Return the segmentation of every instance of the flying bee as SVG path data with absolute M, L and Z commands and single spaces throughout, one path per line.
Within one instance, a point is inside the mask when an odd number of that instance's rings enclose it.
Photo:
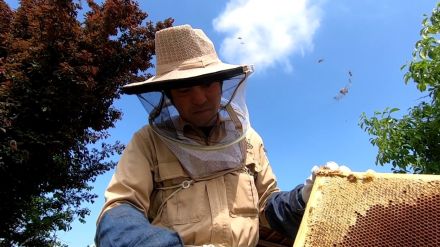
M 349 90 L 350 89 L 352 84 L 351 75 L 352 75 L 350 70 L 349 72 L 350 76 L 348 79 L 348 84 L 347 84 L 343 87 L 339 89 L 338 94 L 335 96 L 334 97 L 335 100 L 339 100 L 343 97 L 348 94 Z

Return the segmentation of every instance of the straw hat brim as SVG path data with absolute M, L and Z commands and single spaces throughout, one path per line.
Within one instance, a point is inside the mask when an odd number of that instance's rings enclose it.
M 161 75 L 155 76 L 141 82 L 136 82 L 125 85 L 122 89 L 124 94 L 139 94 L 156 91 L 161 91 L 173 88 L 189 87 L 218 80 L 223 80 L 246 73 L 249 69 L 249 66 L 245 65 L 233 65 L 220 62 L 219 63 L 211 64 L 205 67 L 186 69 L 177 69 Z

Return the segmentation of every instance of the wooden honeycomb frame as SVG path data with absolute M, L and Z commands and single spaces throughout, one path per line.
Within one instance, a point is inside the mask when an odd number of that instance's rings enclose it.
M 294 247 L 323 246 L 348 246 L 352 247 L 379 246 L 394 246 L 398 247 L 407 246 L 440 246 L 440 175 L 421 175 L 366 172 L 362 173 L 333 173 L 327 170 L 319 170 L 299 231 L 295 240 Z

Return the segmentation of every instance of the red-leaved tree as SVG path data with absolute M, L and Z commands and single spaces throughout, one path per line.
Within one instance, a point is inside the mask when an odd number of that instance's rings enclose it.
M 81 8 L 80 1 L 64 0 L 21 0 L 18 10 L 11 10 L 4 0 L 0 0 L 0 180 L 2 185 L 0 191 L 0 245 L 51 246 L 56 244 L 54 233 L 58 230 L 69 230 L 71 223 L 76 217 L 83 221 L 89 210 L 80 206 L 84 202 L 92 202 L 96 197 L 91 191 L 91 184 L 97 176 L 114 167 L 114 162 L 109 159 L 113 154 L 120 153 L 123 147 L 117 142 L 112 144 L 104 143 L 108 131 L 121 116 L 120 112 L 111 105 L 119 97 L 121 86 L 129 82 L 142 80 L 149 76 L 147 70 L 152 67 L 151 60 L 154 54 L 154 33 L 158 30 L 171 26 L 174 21 L 170 18 L 156 24 L 146 20 L 147 14 L 140 10 L 138 4 L 131 0 L 108 0 L 99 5 L 92 0 L 87 1 L 89 11 L 85 15 L 83 21 L 79 21 L 77 14 Z

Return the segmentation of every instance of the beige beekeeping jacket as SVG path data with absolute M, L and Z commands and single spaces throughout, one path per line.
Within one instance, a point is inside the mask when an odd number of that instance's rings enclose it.
M 128 203 L 133 205 L 143 212 L 152 224 L 177 231 L 186 245 L 194 245 L 213 244 L 217 246 L 255 246 L 258 241 L 259 223 L 269 226 L 263 214 L 266 202 L 270 194 L 279 190 L 273 173 L 267 159 L 261 138 L 253 129 L 249 130 L 246 137 L 247 147 L 246 166 L 234 171 L 215 174 L 209 179 L 193 182 L 185 172 L 177 159 L 158 136 L 148 125 L 136 132 L 126 148 L 105 193 L 106 202 L 101 213 L 121 203 Z

